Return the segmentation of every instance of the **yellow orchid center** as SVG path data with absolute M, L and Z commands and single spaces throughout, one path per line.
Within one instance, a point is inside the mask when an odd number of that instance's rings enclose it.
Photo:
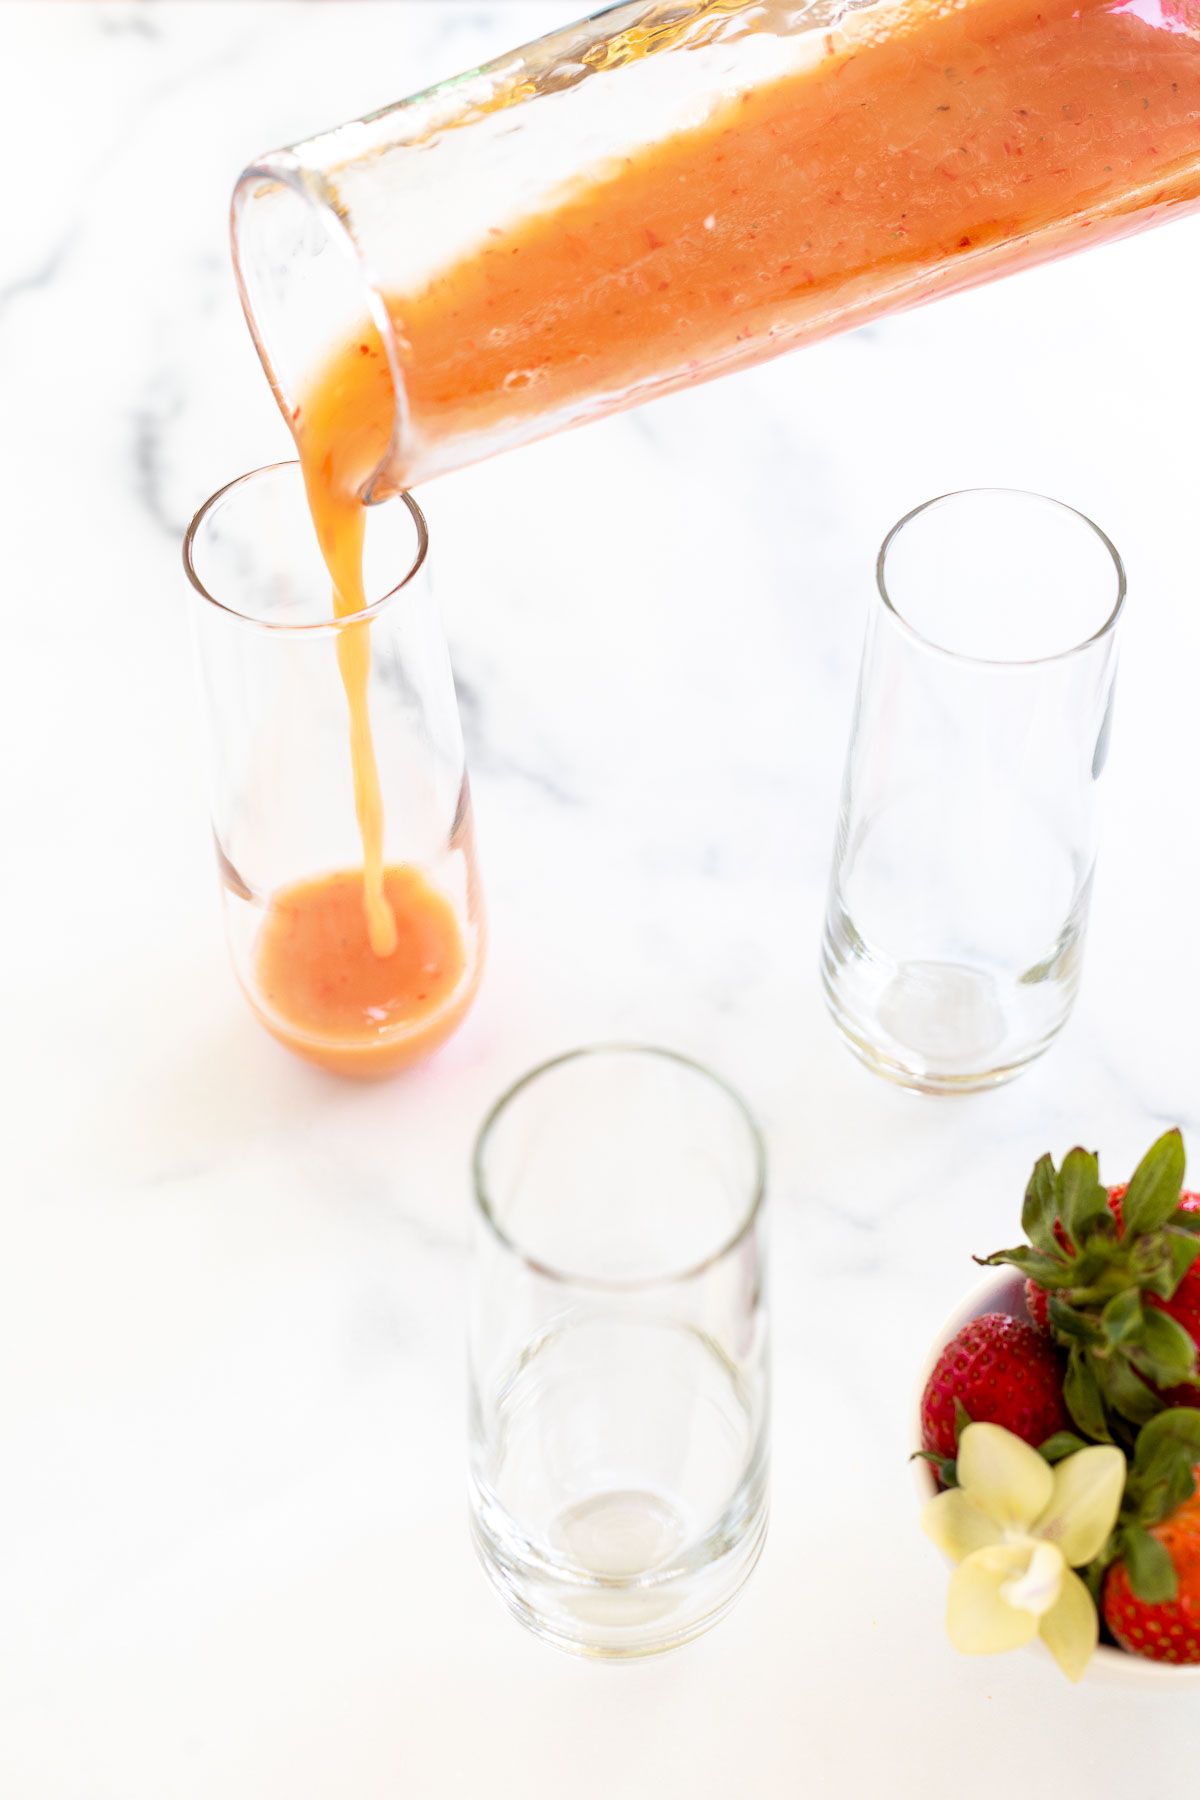
M 958 1565 L 951 1579 L 946 1625 L 953 1644 L 966 1654 L 986 1654 L 1019 1647 L 1039 1635 L 1070 1679 L 1079 1680 L 1098 1640 L 1098 1620 L 1090 1593 L 1072 1570 L 1095 1558 L 1114 1527 L 1124 1488 L 1127 1464 L 1121 1451 L 1111 1446 L 1088 1446 L 1051 1467 L 1037 1452 L 1003 1427 L 970 1423 L 961 1433 L 956 1464 L 959 1486 L 933 1497 L 924 1509 L 921 1522 L 928 1536 Z

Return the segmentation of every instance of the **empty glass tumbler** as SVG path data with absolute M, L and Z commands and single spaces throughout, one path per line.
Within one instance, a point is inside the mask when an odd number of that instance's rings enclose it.
M 448 650 L 428 584 L 426 524 L 414 500 L 402 495 L 369 510 L 364 549 L 365 609 L 336 617 L 331 585 L 313 530 L 298 464 L 282 463 L 242 476 L 205 502 L 187 532 L 184 557 L 195 600 L 193 615 L 209 741 L 213 827 L 228 940 L 237 977 L 259 1021 L 293 1052 L 336 1073 L 364 1077 L 387 1075 L 431 1053 L 457 1027 L 474 996 L 483 962 L 484 926 L 462 740 Z
M 576 1051 L 527 1075 L 495 1106 L 478 1139 L 474 1164 L 477 1234 L 470 1339 L 470 1420 L 473 1530 L 484 1568 L 514 1614 L 535 1632 L 565 1649 L 594 1656 L 636 1657 L 682 1644 L 712 1625 L 733 1602 L 757 1560 L 766 1530 L 768 1362 L 763 1201 L 766 1160 L 759 1135 L 741 1099 L 701 1066 L 663 1050 L 617 1046 Z
M 1103 531 L 1068 506 L 1024 491 L 982 490 L 943 496 L 909 513 L 888 535 L 877 561 L 878 598 L 869 617 L 836 841 L 823 954 L 824 983 L 831 1012 L 847 1043 L 870 1067 L 904 1085 L 932 1092 L 962 1091 L 1003 1083 L 1046 1049 L 1064 1024 L 1077 993 L 1096 853 L 1097 787 L 1107 753 L 1125 576 L 1118 553 Z

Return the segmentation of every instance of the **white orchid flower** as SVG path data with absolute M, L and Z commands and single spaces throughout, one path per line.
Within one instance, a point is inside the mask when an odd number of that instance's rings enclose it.
M 1069 1679 L 1079 1681 L 1097 1644 L 1098 1620 L 1091 1594 L 1073 1570 L 1093 1560 L 1115 1526 L 1126 1479 L 1126 1460 L 1119 1448 L 1097 1445 L 1080 1449 L 1052 1467 L 1030 1446 L 1000 1426 L 975 1422 L 962 1429 L 956 1461 L 958 1485 L 930 1499 L 922 1514 L 923 1530 L 958 1565 L 952 1575 L 947 1608 L 947 1629 L 954 1647 L 967 1654 L 984 1654 L 1019 1648 L 1039 1635 Z

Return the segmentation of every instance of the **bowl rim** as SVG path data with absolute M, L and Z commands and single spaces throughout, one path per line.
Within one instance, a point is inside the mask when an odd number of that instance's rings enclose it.
M 921 1443 L 921 1403 L 926 1385 L 947 1342 L 968 1322 L 990 1312 L 1001 1312 L 1032 1324 L 1024 1296 L 1024 1279 L 1015 1271 L 998 1269 L 973 1285 L 943 1322 L 922 1365 L 914 1395 L 912 1412 L 914 1444 Z M 1102 1643 L 1095 1649 L 1081 1682 L 1101 1680 L 1126 1686 L 1194 1686 L 1200 1683 L 1200 1664 L 1176 1665 L 1156 1662 Z M 910 1464 L 916 1491 L 923 1505 L 936 1491 L 929 1465 L 917 1457 Z M 1048 1658 L 1045 1648 L 1037 1641 L 1028 1648 Z

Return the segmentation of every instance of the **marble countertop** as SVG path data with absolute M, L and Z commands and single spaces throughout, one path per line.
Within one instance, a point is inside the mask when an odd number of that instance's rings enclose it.
M 291 1061 L 252 1022 L 228 972 L 215 894 L 178 541 L 191 510 L 215 485 L 287 448 L 236 305 L 225 239 L 227 192 L 252 154 L 386 102 L 572 16 L 572 0 L 410 0 L 397 4 L 123 3 L 6 5 L 0 18 L 0 138 L 9 175 L 0 263 L 0 490 L 4 503 L 4 1096 L 0 1337 L 0 1791 L 16 1800 L 476 1800 L 716 1800 L 717 1796 L 999 1800 L 1015 1792 L 1182 1793 L 1200 1737 L 1191 1701 L 1067 1686 L 1035 1656 L 960 1660 L 942 1637 L 943 1569 L 916 1529 L 907 1457 L 912 1382 L 931 1336 L 973 1278 L 969 1255 L 1010 1239 L 1027 1168 L 1042 1150 L 1097 1144 L 1114 1179 L 1166 1121 L 1190 1130 L 1200 1163 L 1195 695 L 1200 646 L 1196 535 L 1199 219 L 952 301 L 440 483 L 426 492 L 439 593 L 462 691 L 492 929 L 492 961 L 476 1012 L 433 1066 L 384 1088 L 347 1088 Z M 708 1061 L 744 1089 L 770 1140 L 776 1385 L 772 1536 L 744 1601 L 709 1638 L 651 1665 L 576 1664 L 521 1633 L 484 1586 L 465 1531 L 463 1331 L 469 1138 L 486 1105 L 517 1072 L 562 1047 L 611 1035 L 666 1042 Z M 893 1092 L 842 1051 L 823 1010 L 815 969 L 837 794 L 875 545 L 900 513 L 944 488 L 989 483 L 1039 487 L 1090 512 L 1125 551 L 1131 588 L 1088 964 L 1077 1014 L 1056 1050 L 1006 1091 L 951 1103 Z

